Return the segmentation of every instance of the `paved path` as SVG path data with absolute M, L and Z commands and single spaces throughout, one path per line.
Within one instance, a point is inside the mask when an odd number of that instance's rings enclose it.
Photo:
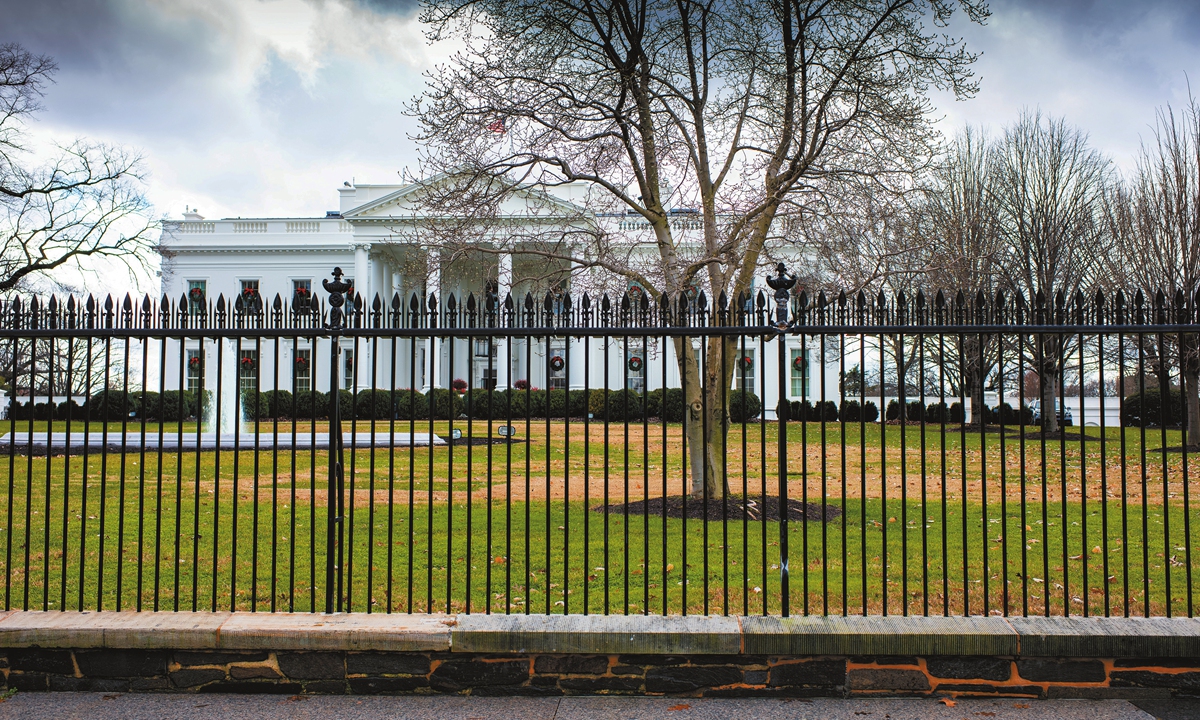
M 1149 713 L 1126 701 L 1059 700 L 1055 701 L 987 700 L 959 700 L 952 706 L 928 699 L 839 700 L 835 699 L 793 700 L 757 699 L 742 700 L 580 697 L 565 698 L 401 697 L 308 697 L 292 696 L 107 694 L 99 693 L 21 693 L 0 704 L 0 718 L 55 718 L 89 720 L 189 720 L 207 718 L 226 720 L 274 719 L 353 720 L 365 719 L 412 720 L 435 718 L 439 720 L 853 720 L 1111 720 L 1200 720 L 1200 701 L 1138 701 Z

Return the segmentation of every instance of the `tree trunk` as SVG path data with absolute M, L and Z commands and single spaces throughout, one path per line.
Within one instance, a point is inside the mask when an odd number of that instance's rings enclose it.
M 728 400 L 727 388 L 733 349 L 726 348 L 722 359 L 721 338 L 712 338 L 704 350 L 709 356 L 706 376 L 702 376 L 695 351 L 689 338 L 676 338 L 675 347 L 684 388 L 684 432 L 686 437 L 690 475 L 689 492 L 695 498 L 721 499 L 728 494 L 725 472 L 725 441 L 728 430 L 727 412 Z
M 1185 447 L 1200 447 L 1200 344 L 1196 335 L 1189 334 L 1180 336 L 1181 375 L 1186 417 L 1186 430 Z
M 1058 349 L 1057 339 L 1052 337 L 1045 337 L 1038 345 L 1037 369 L 1040 385 L 1042 430 L 1044 434 L 1055 433 L 1059 431 L 1058 413 L 1059 409 L 1057 405 Z

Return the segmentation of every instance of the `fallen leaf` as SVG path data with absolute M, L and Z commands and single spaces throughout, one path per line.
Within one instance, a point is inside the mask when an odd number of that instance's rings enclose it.
M 1026 709 L 1030 708 L 1028 704 L 1024 704 L 1018 703 L 1020 704 L 1014 704 L 1014 708 L 1019 709 Z
M 666 709 L 669 711 L 678 711 L 690 709 L 690 704 L 679 704 L 677 705 L 671 706 Z
M 956 701 L 948 698 L 943 698 L 938 701 L 948 707 L 953 707 L 956 705 Z

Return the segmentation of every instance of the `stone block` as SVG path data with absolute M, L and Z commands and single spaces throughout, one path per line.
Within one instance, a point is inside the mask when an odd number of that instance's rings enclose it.
M 169 690 L 171 686 L 170 682 L 167 678 L 159 677 L 153 678 L 135 678 L 130 681 L 130 692 L 146 692 L 164 690 Z
M 297 650 L 410 652 L 443 651 L 450 649 L 450 617 L 434 615 L 374 614 L 234 613 L 221 628 L 218 640 L 219 649 L 234 650 Z
M 69 650 L 27 648 L 18 648 L 7 651 L 12 669 L 27 672 L 40 672 L 64 675 L 75 675 L 75 667 Z
M 489 697 L 522 697 L 526 696 L 543 697 L 552 697 L 564 695 L 564 691 L 556 686 L 538 686 L 531 685 L 485 686 L 471 689 L 470 694 L 474 696 Z
M 1200 690 L 1200 672 L 1159 673 L 1148 670 L 1113 670 L 1110 685 L 1114 687 L 1136 687 L 1165 688 L 1185 690 Z
M 931 657 L 926 659 L 926 667 L 930 675 L 939 678 L 977 680 L 1006 681 L 1011 677 L 1012 661 L 1000 658 L 949 656 L 947 657 Z
M 119 693 L 129 692 L 131 688 L 131 680 L 127 678 L 105 678 L 85 677 L 81 678 L 50 675 L 50 690 L 56 692 L 96 692 Z
M 1020 636 L 1020 655 L 1024 657 L 1128 658 L 1185 657 L 1200 657 L 1200 620 L 1185 618 L 1015 617 L 1008 620 Z
M 223 681 L 202 686 L 199 691 L 203 693 L 257 694 L 282 694 L 293 695 L 300 694 L 303 689 L 300 683 L 260 681 Z
M 647 671 L 644 681 L 646 692 L 665 692 L 670 693 L 695 691 L 700 689 L 718 687 L 742 682 L 742 673 L 739 668 L 726 666 L 705 666 L 701 667 L 675 667 L 653 668 Z
M 1106 678 L 1106 672 L 1103 663 L 1098 660 L 1066 660 L 1032 658 L 1016 660 L 1017 672 L 1022 679 L 1035 682 L 1103 682 Z
M 928 678 L 923 672 L 916 670 L 877 668 L 857 668 L 849 671 L 847 678 L 847 687 L 852 690 L 871 690 L 901 692 L 926 691 L 931 690 Z
M 195 652 L 184 651 L 171 654 L 173 661 L 183 666 L 225 665 L 236 662 L 259 662 L 267 660 L 269 656 L 269 652 L 220 652 L 216 651 L 208 652 L 199 651 Z
M 1125 699 L 1130 700 L 1164 698 L 1170 698 L 1172 694 L 1169 688 L 1119 687 L 1084 687 L 1051 685 L 1047 689 L 1046 695 L 1047 699 L 1090 699 L 1094 700 L 1113 699 Z
M 349 691 L 346 681 L 326 680 L 315 680 L 303 683 L 303 694 L 338 695 L 345 694 Z
M 603 675 L 608 669 L 608 656 L 550 655 L 539 655 L 534 662 L 534 669 L 535 673 L 552 674 L 576 674 Z
M 451 630 L 453 652 L 500 652 L 540 654 L 639 654 L 666 655 L 739 654 L 741 650 L 741 634 L 737 618 L 696 616 L 689 617 L 573 615 L 528 616 L 522 615 L 459 615 L 457 624 Z
M 643 667 L 632 665 L 619 664 L 611 667 L 610 671 L 612 675 L 625 676 L 643 676 L 645 671 Z
M 1014 656 L 1018 650 L 1017 635 L 1002 617 L 950 617 L 810 616 L 785 618 L 755 616 L 742 618 L 744 653 L 795 656 L 827 655 L 840 656 L 908 656 L 925 657 L 937 655 Z
M 224 680 L 226 676 L 225 671 L 216 669 L 186 669 L 170 673 L 170 681 L 177 688 L 188 688 L 200 686 L 209 683 Z
M 277 654 L 277 659 L 280 670 L 291 680 L 340 680 L 345 678 L 346 674 L 344 654 L 329 652 L 282 652 Z
M 747 670 L 743 672 L 743 682 L 752 685 L 763 685 L 767 684 L 769 672 L 765 670 Z
M 812 661 L 793 662 L 771 666 L 769 670 L 769 685 L 775 687 L 841 687 L 845 685 L 846 675 L 846 662 L 842 660 L 810 660 Z
M 667 666 L 684 665 L 689 664 L 691 658 L 685 655 L 654 655 L 632 654 L 623 654 L 618 657 L 618 664 L 624 666 Z
M 38 672 L 24 673 L 9 673 L 7 680 L 7 687 L 23 692 L 49 691 L 49 680 L 47 674 Z
M 423 654 L 377 653 L 348 653 L 346 657 L 346 672 L 351 675 L 367 675 L 371 676 L 394 675 L 425 675 L 429 673 L 431 665 L 429 657 Z
M 989 683 L 946 683 L 938 682 L 935 689 L 936 693 L 951 693 L 959 695 L 972 695 L 985 696 L 994 695 L 1009 696 L 1042 697 L 1042 687 L 1034 685 L 993 685 Z
M 155 650 L 149 651 L 126 649 L 103 649 L 99 650 L 83 650 L 75 652 L 75 658 L 81 674 L 87 677 L 121 677 L 126 678 L 164 676 L 167 672 L 168 652 Z
M 516 685 L 525 683 L 530 677 L 529 664 L 527 660 L 513 660 L 487 661 L 476 659 L 456 659 L 441 663 L 430 675 L 430 685 L 435 688 L 454 691 L 492 686 Z
M 583 693 L 602 692 L 635 692 L 641 689 L 642 680 L 635 678 L 601 677 L 588 677 L 584 678 L 566 678 L 560 679 L 557 685 L 564 690 Z
M 208 649 L 216 647 L 219 627 L 230 617 L 230 613 L 183 613 L 59 611 L 22 611 L 9 613 L 0 620 L 0 647 L 26 647 L 31 646 L 86 649 L 99 648 L 152 649 Z
M 352 694 L 376 694 L 406 693 L 430 686 L 426 677 L 360 677 L 347 680 Z
M 274 668 L 264 665 L 256 665 L 248 666 L 234 665 L 229 668 L 229 677 L 236 680 L 255 679 L 278 679 L 282 677 Z
M 919 666 L 917 658 L 909 656 L 885 656 L 854 656 L 850 658 L 850 662 L 857 664 L 869 664 L 893 666 Z

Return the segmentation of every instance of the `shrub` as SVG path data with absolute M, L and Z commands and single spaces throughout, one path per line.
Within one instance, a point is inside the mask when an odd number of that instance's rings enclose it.
M 750 390 L 732 390 L 729 395 L 727 408 L 729 412 L 730 421 L 734 423 L 740 423 L 754 419 L 760 415 L 762 408 L 762 403 L 758 396 Z
M 268 406 L 269 416 L 273 418 L 290 418 L 293 411 L 293 396 L 291 391 L 278 389 L 265 392 L 268 402 Z
M 924 413 L 924 418 L 926 422 L 934 424 L 945 424 L 947 421 L 948 410 L 944 402 L 929 403 Z
M 839 419 L 846 422 L 875 422 L 878 418 L 878 409 L 874 402 L 870 401 L 866 402 L 865 406 L 860 405 L 859 401 L 851 400 L 847 400 L 841 405 L 839 413 Z
M 901 404 L 895 399 L 889 401 L 886 408 L 885 417 L 885 421 L 895 421 L 901 419 Z
M 410 389 L 395 390 L 394 404 L 395 418 L 402 420 L 428 419 L 429 411 L 428 397 L 416 390 Z
M 592 390 L 589 399 L 589 409 L 594 419 L 612 421 L 623 421 L 641 419 L 643 411 L 643 405 L 641 396 L 635 392 L 627 389 L 617 390 L 599 390 Z
M 55 419 L 59 420 L 76 419 L 81 419 L 85 417 L 83 408 L 76 403 L 74 399 L 70 399 L 58 404 L 55 410 Z
M 567 417 L 570 407 L 569 403 L 570 397 L 568 391 L 559 389 L 557 390 L 548 390 L 543 392 L 544 404 L 544 409 L 538 415 L 539 417 L 560 418 Z
M 53 419 L 56 407 L 56 403 L 50 402 L 38 403 L 33 406 L 32 413 L 34 421 L 49 421 Z
M 503 418 L 507 416 L 507 395 L 503 392 L 486 389 L 476 388 L 471 390 L 463 396 L 464 412 L 471 419 L 482 420 Z
M 440 388 L 435 388 L 430 391 L 427 399 L 434 418 L 446 420 L 456 419 L 462 410 L 462 399 L 457 393 L 450 389 Z
M 815 402 L 812 420 L 819 422 L 836 422 L 838 419 L 838 406 L 832 401 L 827 400 Z
M 965 408 L 961 402 L 955 402 L 950 405 L 948 412 L 948 421 L 951 423 L 961 424 L 965 422 Z
M 358 419 L 356 415 L 356 398 L 355 393 L 349 390 L 341 389 L 336 391 L 336 399 L 338 412 L 341 420 L 354 420 Z M 334 396 L 330 392 L 330 413 L 333 409 Z
M 296 409 L 295 414 L 296 419 L 320 419 L 328 416 L 328 395 L 318 391 L 302 391 L 294 395 Z
M 268 396 L 264 393 L 248 389 L 243 391 L 240 398 L 243 419 L 249 421 L 265 420 L 270 418 L 270 402 Z
M 131 391 L 130 395 L 134 397 L 137 403 L 137 409 L 135 417 L 142 419 L 157 419 L 160 395 L 157 391 Z
M 1159 389 L 1146 389 L 1144 394 L 1139 393 L 1126 397 L 1121 412 L 1122 425 L 1130 426 L 1160 426 L 1163 421 L 1163 405 Z M 1185 416 L 1182 396 L 1177 390 L 1169 390 L 1166 412 L 1166 425 L 1171 426 L 1179 425 Z
M 1027 425 L 1032 424 L 1033 412 L 1028 406 L 1022 406 L 1020 413 L 1008 403 L 1004 402 L 997 406 L 992 412 L 992 418 L 991 422 L 1008 425 Z
M 915 400 L 907 403 L 906 419 L 911 421 L 918 422 L 922 421 L 924 419 L 925 411 L 925 406 L 923 402 L 919 400 Z
M 93 394 L 88 400 L 85 407 L 88 418 L 94 420 L 117 421 L 127 418 L 139 408 L 136 393 L 119 390 L 106 389 Z
M 590 390 L 580 390 L 570 390 L 567 397 L 567 409 L 572 417 L 576 417 L 581 418 L 586 417 L 589 412 L 589 394 Z
M 163 422 L 170 422 L 194 416 L 196 412 L 196 406 L 194 394 L 185 390 L 167 390 L 160 395 L 156 393 L 148 393 L 143 412 L 144 418 Z
M 684 417 L 684 394 L 681 388 L 661 388 L 647 393 L 645 400 L 645 412 L 648 417 L 657 417 L 668 422 L 682 422 Z

